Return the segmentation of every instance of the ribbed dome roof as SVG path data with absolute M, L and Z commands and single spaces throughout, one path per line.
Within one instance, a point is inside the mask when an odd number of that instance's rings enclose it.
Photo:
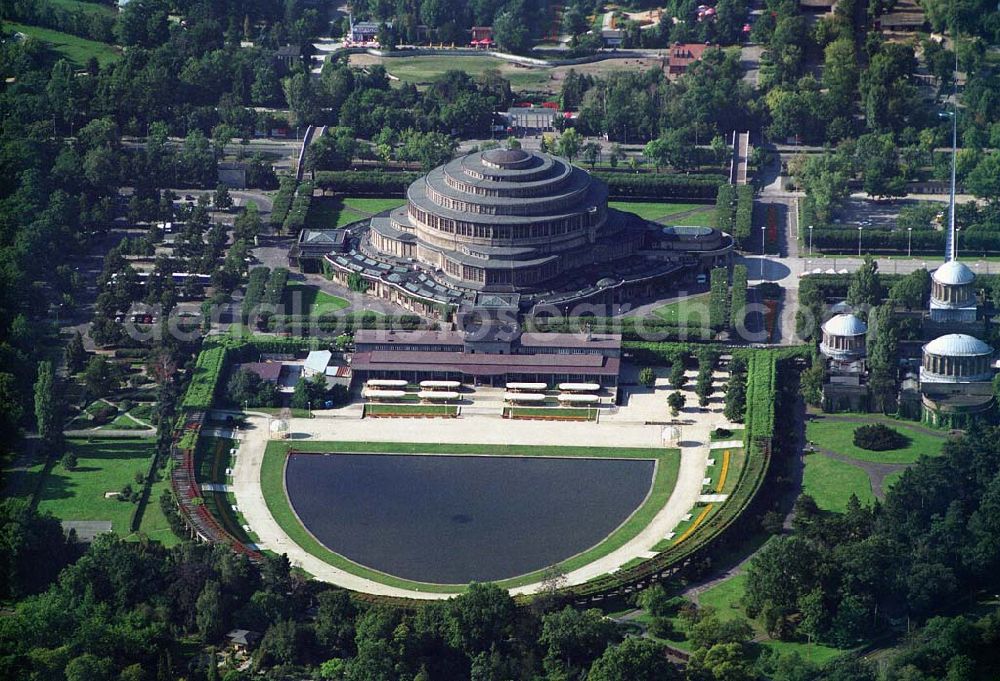
M 494 149 L 484 152 L 482 156 L 485 161 L 500 166 L 504 166 L 518 164 L 526 160 L 530 157 L 529 153 L 522 149 Z
M 868 329 L 867 325 L 861 320 L 853 314 L 838 314 L 827 321 L 823 326 L 823 330 L 828 334 L 838 336 L 853 336 L 866 334 Z
M 934 271 L 932 276 L 935 281 L 944 285 L 960 285 L 973 283 L 975 276 L 971 269 L 963 263 L 956 260 L 952 260 L 943 264 Z
M 923 347 L 924 353 L 940 356 L 976 356 L 993 354 L 993 349 L 984 342 L 972 336 L 965 334 L 950 334 L 939 337 L 928 343 Z

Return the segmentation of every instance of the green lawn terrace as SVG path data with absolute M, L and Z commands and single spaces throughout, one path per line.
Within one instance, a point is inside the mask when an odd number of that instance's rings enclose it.
M 24 490 L 36 490 L 35 498 L 39 512 L 48 512 L 63 521 L 110 521 L 112 531 L 119 536 L 133 538 L 130 527 L 137 504 L 119 498 L 119 494 L 127 485 L 137 492 L 142 490 L 142 483 L 137 481 L 137 474 L 144 477 L 148 473 L 155 449 L 155 440 L 150 438 L 93 438 L 68 439 L 66 449 L 77 457 L 77 466 L 69 471 L 59 462 L 37 463 L 26 472 L 27 479 L 22 486 Z M 159 494 L 170 484 L 158 472 L 149 501 L 142 511 L 139 533 L 169 545 L 177 542 L 159 506 Z
M 306 221 L 306 225 L 311 229 L 336 229 L 372 217 L 380 213 L 394 209 L 404 204 L 405 200 L 401 198 L 378 198 L 351 196 L 315 196 L 311 201 Z
M 698 605 L 701 616 L 713 615 L 724 621 L 731 621 L 740 618 L 746 618 L 753 630 L 754 643 L 775 653 L 795 653 L 819 666 L 849 651 L 806 641 L 784 641 L 770 637 L 760 619 L 747 619 L 741 600 L 746 588 L 746 575 L 741 572 L 734 576 L 721 580 L 696 595 L 687 596 L 688 600 Z M 685 652 L 691 652 L 693 647 L 688 638 L 691 626 L 688 620 L 677 613 L 668 618 L 672 632 L 668 637 L 659 639 L 671 646 Z M 651 625 L 653 618 L 645 612 L 635 620 L 644 626 Z
M 855 495 L 862 504 L 870 504 L 880 497 L 922 456 L 939 456 L 947 439 L 946 432 L 937 433 L 912 422 L 869 414 L 859 414 L 855 416 L 846 415 L 830 416 L 813 415 L 806 425 L 806 435 L 809 445 L 805 458 L 802 488 L 804 493 L 811 496 L 822 511 L 845 512 L 850 496 Z M 853 444 L 854 430 L 864 424 L 874 422 L 882 423 L 895 429 L 908 438 L 908 444 L 898 449 L 883 451 L 869 451 Z
M 326 292 L 317 286 L 295 281 L 289 281 L 286 285 L 282 298 L 282 304 L 286 314 L 299 315 L 312 318 L 343 310 L 351 304 L 345 299 Z
M 77 68 L 83 68 L 93 56 L 102 67 L 121 58 L 121 53 L 119 49 L 109 44 L 86 39 L 70 34 L 46 28 L 4 21 L 2 25 L 5 31 L 16 31 L 41 42 L 54 51 L 58 57 L 67 59 Z M 76 3 L 82 5 L 91 3 Z
M 666 225 L 716 227 L 715 210 L 714 205 L 691 203 L 618 201 L 609 201 L 608 206 L 619 210 L 631 212 L 644 219 Z

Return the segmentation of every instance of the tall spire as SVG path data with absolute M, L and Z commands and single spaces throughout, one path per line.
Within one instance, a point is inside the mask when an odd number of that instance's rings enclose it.
M 951 117 L 952 121 L 952 152 L 949 202 L 949 223 L 946 237 L 945 262 L 957 260 L 957 236 L 955 219 L 956 197 L 956 169 L 957 147 L 957 118 L 958 114 L 957 101 L 957 81 L 958 73 L 957 32 L 953 29 L 952 34 L 953 50 L 955 54 L 955 65 L 953 73 L 953 96 Z

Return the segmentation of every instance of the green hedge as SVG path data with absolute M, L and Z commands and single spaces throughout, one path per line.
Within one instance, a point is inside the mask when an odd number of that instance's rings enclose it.
M 315 185 L 311 182 L 304 182 L 299 185 L 289 211 L 281 227 L 285 233 L 296 233 L 304 227 L 306 219 L 312 200 Z
M 679 175 L 646 173 L 604 172 L 598 171 L 591 174 L 606 182 L 612 199 L 634 199 L 632 198 L 715 200 L 719 187 L 725 184 L 726 178 L 720 175 Z
M 241 308 L 244 324 L 254 309 L 262 302 L 267 282 L 270 275 L 270 269 L 266 267 L 259 267 L 252 270 L 249 275 L 246 290 Z
M 418 172 L 356 171 L 320 171 L 315 173 L 315 185 L 324 189 L 329 189 L 341 194 L 368 195 L 375 194 L 385 196 L 404 196 L 407 188 L 412 183 L 424 175 Z
M 774 395 L 776 387 L 776 355 L 771 351 L 757 351 L 749 354 L 747 377 L 746 437 L 748 446 L 757 441 L 770 439 L 774 433 Z
M 276 228 L 284 224 L 286 218 L 289 212 L 295 193 L 297 182 L 295 178 L 290 176 L 286 176 L 281 179 L 278 190 L 272 204 L 272 209 L 269 220 L 271 225 Z
M 730 301 L 730 317 L 729 324 L 732 329 L 739 329 L 744 327 L 745 323 L 746 309 L 748 297 L 748 271 L 745 265 L 740 264 L 734 265 Z
M 922 230 L 910 232 L 903 230 L 891 231 L 883 229 L 865 228 L 861 235 L 861 252 L 906 254 L 909 245 L 912 254 L 940 255 L 944 251 L 945 241 L 945 232 L 933 230 Z M 816 227 L 813 231 L 813 247 L 817 250 L 834 253 L 858 254 L 858 230 L 852 226 L 838 227 Z M 1000 233 L 989 230 L 961 230 L 959 237 L 959 252 L 978 255 L 1000 254 Z
M 752 214 L 754 193 L 752 187 L 748 185 L 735 186 L 726 184 L 720 187 L 716 199 L 716 214 L 717 224 L 721 230 L 732 235 L 738 248 L 744 248 L 751 236 L 752 226 Z
M 289 274 L 289 269 L 282 267 L 278 267 L 271 271 L 266 282 L 261 300 L 264 304 L 281 305 Z
M 202 410 L 211 408 L 215 399 L 219 381 L 226 363 L 228 348 L 224 345 L 206 341 L 196 361 L 196 365 L 181 405 L 183 409 Z
M 724 267 L 712 268 L 710 275 L 709 322 L 712 331 L 719 331 L 725 328 L 729 322 L 728 305 L 729 292 L 728 288 L 728 269 Z

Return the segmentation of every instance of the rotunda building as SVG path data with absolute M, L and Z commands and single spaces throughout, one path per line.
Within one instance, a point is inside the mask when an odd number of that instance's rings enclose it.
M 822 327 L 822 340 L 820 346 L 821 353 L 828 358 L 839 361 L 854 361 L 866 357 L 866 335 L 868 331 L 867 324 L 853 314 L 845 313 L 832 316 Z
M 931 275 L 932 281 L 930 308 L 931 320 L 937 322 L 974 322 L 976 318 L 976 294 L 974 286 L 975 275 L 969 267 L 956 260 L 949 260 L 935 270 Z
M 984 342 L 972 336 L 964 334 L 948 334 L 923 345 L 920 377 L 922 383 L 928 382 L 939 383 L 987 382 L 992 380 L 991 360 L 994 350 Z
M 923 345 L 920 373 L 920 386 L 923 419 L 928 423 L 950 427 L 964 427 L 973 418 L 990 410 L 994 403 L 992 387 L 993 370 L 992 366 L 993 348 L 981 340 L 967 334 L 948 334 Z
M 460 157 L 435 169 L 408 187 L 406 206 L 391 213 L 388 220 L 372 221 L 369 243 L 377 254 L 411 258 L 440 272 L 464 288 L 480 289 L 500 286 L 535 287 L 565 271 L 589 264 L 596 258 L 609 261 L 633 253 L 639 245 L 636 232 L 623 233 L 626 214 L 607 210 L 607 185 L 562 158 L 518 149 L 493 149 Z

